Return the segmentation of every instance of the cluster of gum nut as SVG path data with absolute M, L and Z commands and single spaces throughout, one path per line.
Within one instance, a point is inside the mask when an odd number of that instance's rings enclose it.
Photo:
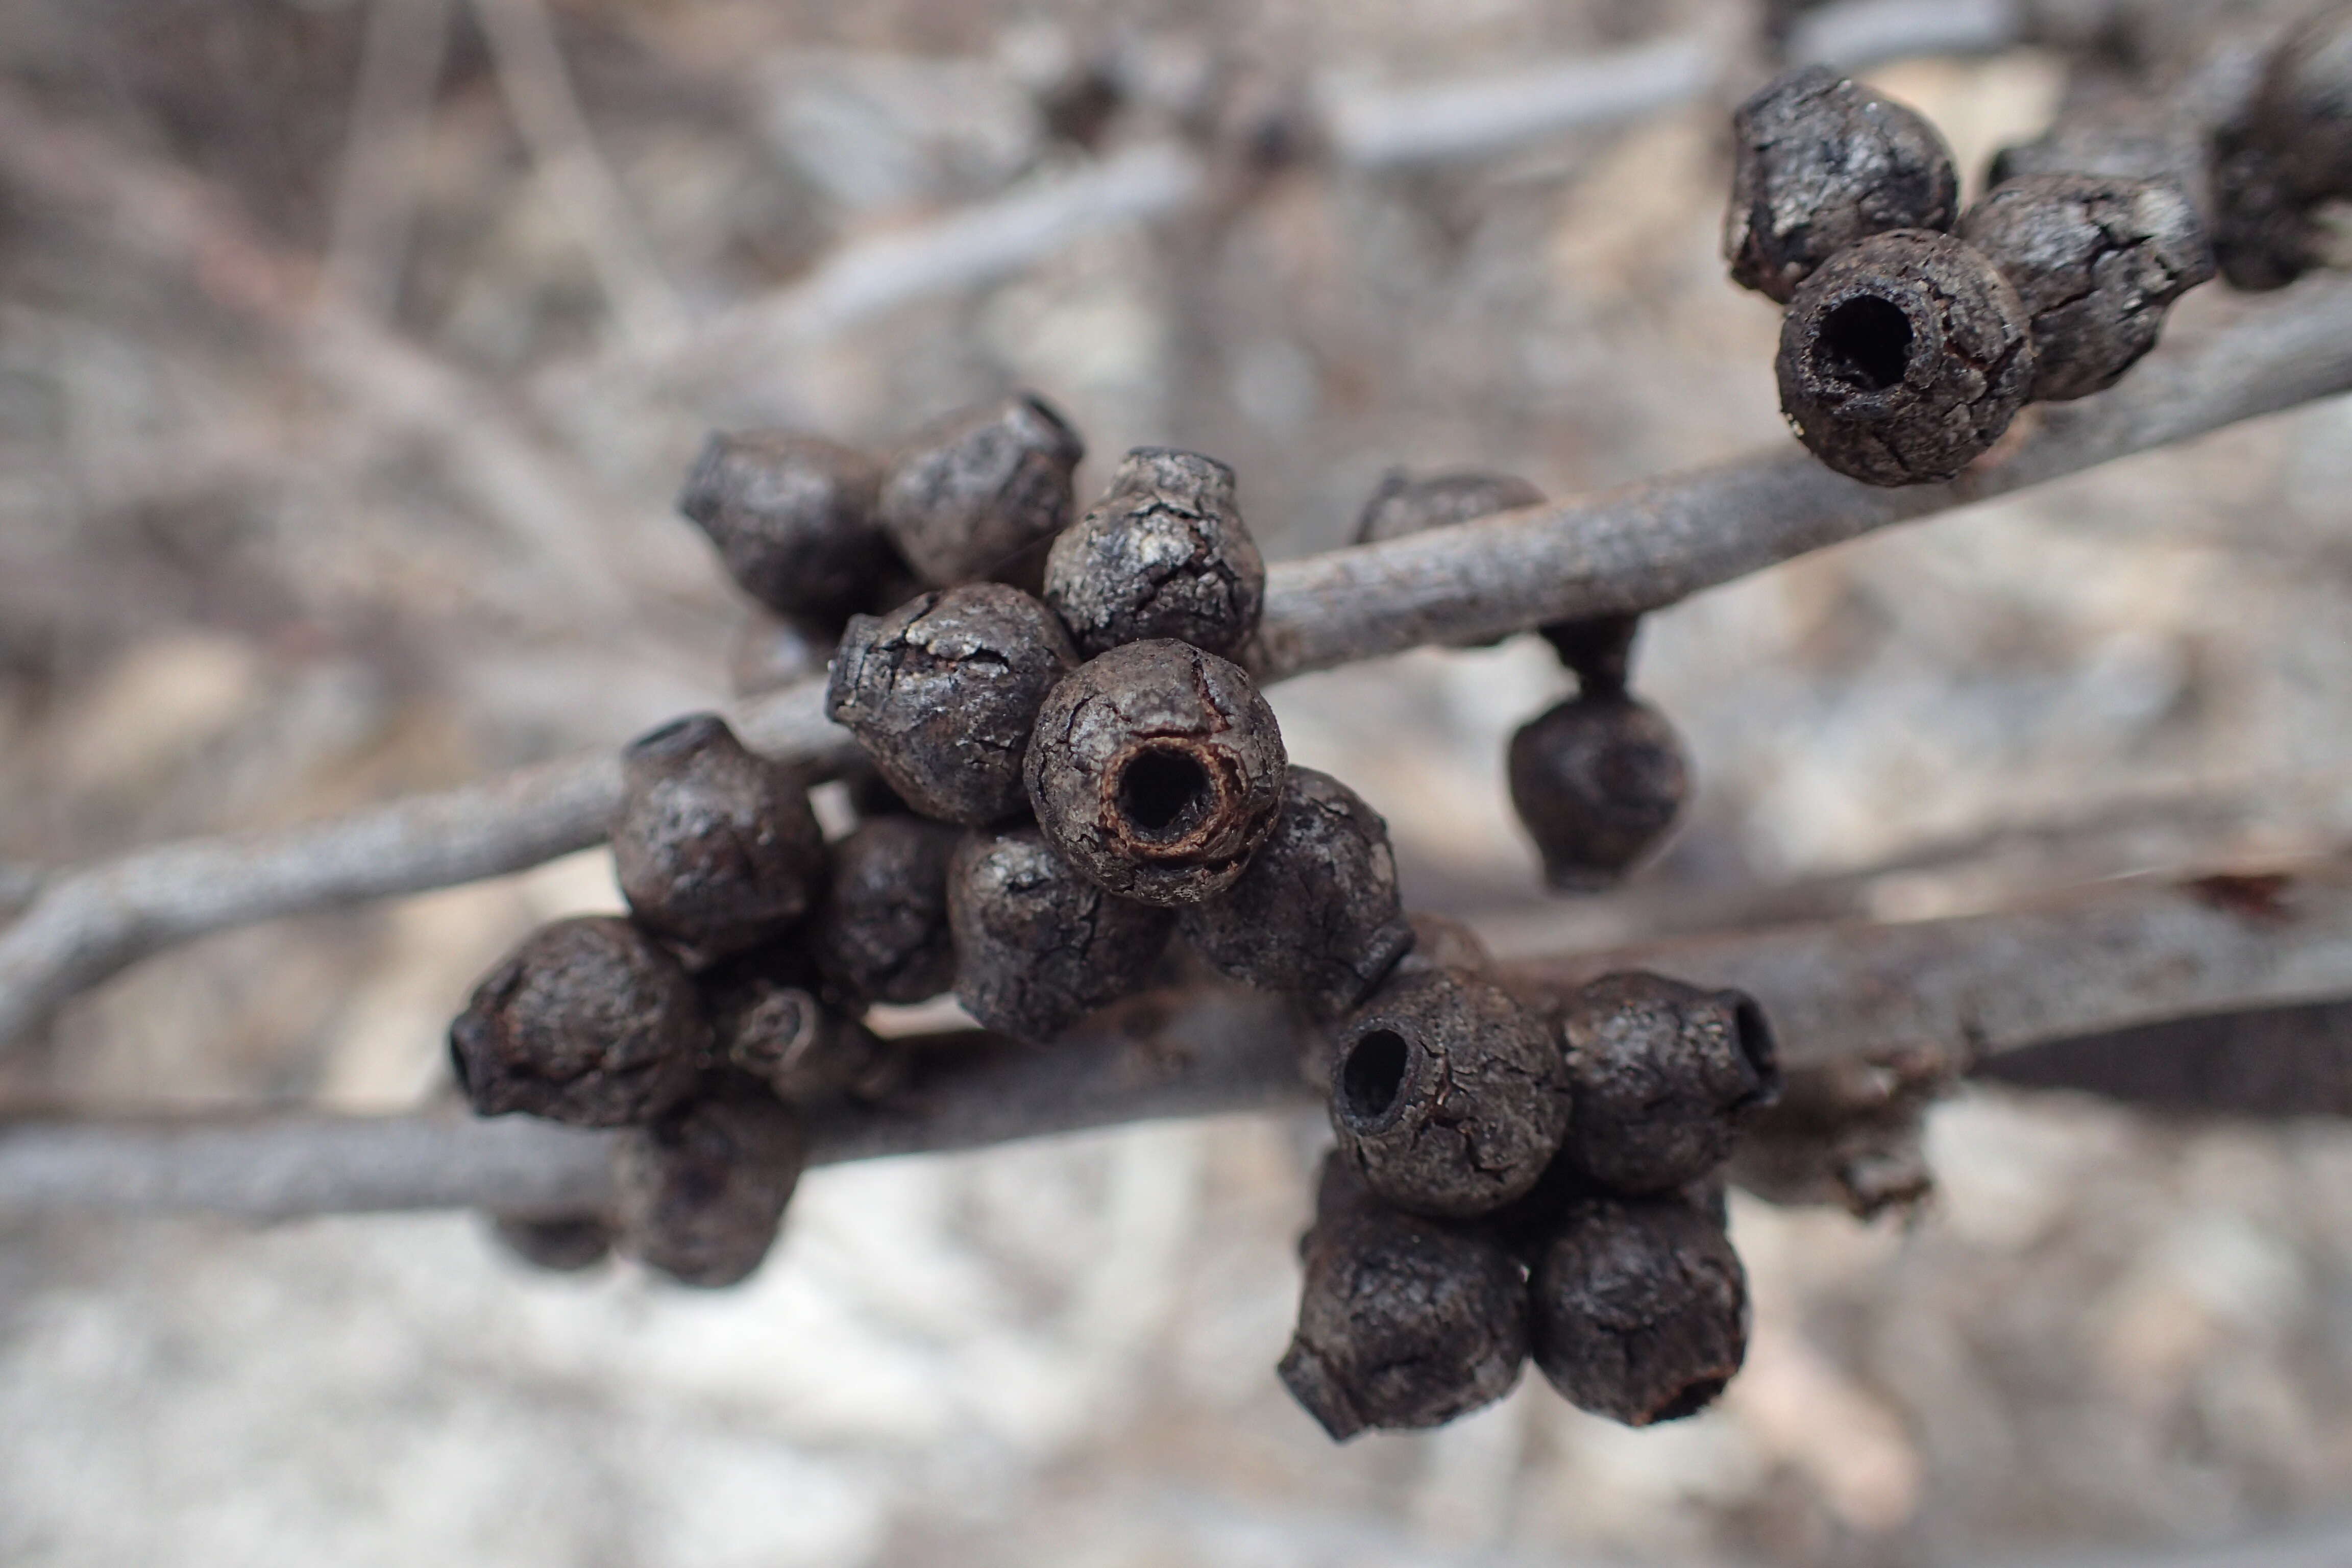
M 835 637 L 825 705 L 859 742 L 855 828 L 827 843 L 800 772 L 751 752 L 716 714 L 682 718 L 628 746 L 612 842 L 628 916 L 565 920 L 531 933 L 480 984 L 449 1035 L 457 1081 L 476 1110 L 622 1129 L 610 1214 L 507 1215 L 501 1234 L 538 1262 L 583 1267 L 614 1246 L 679 1281 L 714 1287 L 745 1279 L 766 1256 L 805 1157 L 807 1117 L 844 1100 L 887 1104 L 920 1062 L 867 1027 L 869 1008 L 952 994 L 985 1028 L 1041 1049 L 1096 1008 L 1197 968 L 1285 995 L 1321 1026 L 1305 1074 L 1328 1090 L 1336 1139 L 1309 1236 L 1297 1331 L 1279 1374 L 1330 1434 L 1436 1425 L 1500 1396 L 1529 1357 L 1576 1404 L 1635 1425 L 1692 1414 L 1714 1397 L 1745 1353 L 1746 1280 L 1725 1232 L 1719 1171 L 1739 1127 L 1778 1088 L 1771 1036 L 1750 1000 L 1633 972 L 1532 1004 L 1496 984 L 1474 937 L 1445 921 L 1403 915 L 1385 822 L 1343 783 L 1289 763 L 1275 717 L 1247 670 L 1265 576 L 1225 465 L 1183 450 L 1131 451 L 1096 505 L 1073 522 L 1077 436 L 1043 400 L 1024 394 L 951 416 L 879 458 L 798 433 L 713 437 L 681 498 L 738 583 L 814 642 Z M 1513 787 L 1556 882 L 1590 886 L 1623 871 L 1671 821 L 1685 779 L 1672 731 L 1624 689 L 1631 621 L 1550 628 L 1581 689 L 1514 742 Z M 1514 479 L 1463 474 L 1383 483 L 1361 522 L 1367 539 L 1450 524 L 1538 499 Z
M 1992 447 L 2026 402 L 2075 399 L 2110 387 L 2154 345 L 2171 302 L 2219 271 L 2239 288 L 2279 287 L 2316 262 L 2319 205 L 2352 195 L 2352 5 L 2335 5 L 2292 28 L 2268 55 L 2242 109 L 2187 147 L 2160 124 L 2085 110 L 1993 160 L 1988 194 L 1961 213 L 1952 155 L 1932 125 L 1911 110 L 1820 66 L 1792 72 L 1770 83 L 1735 111 L 1736 166 L 1723 242 L 1733 280 L 1786 306 L 1776 370 L 1783 412 L 1803 444 L 1833 470 L 1874 486 L 1948 480 Z

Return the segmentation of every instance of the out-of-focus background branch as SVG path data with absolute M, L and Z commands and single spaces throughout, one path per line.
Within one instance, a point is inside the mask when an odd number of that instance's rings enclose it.
M 0 903 L 21 906 L 47 871 L 163 841 L 287 825 L 598 747 L 667 714 L 723 700 L 741 610 L 669 500 L 710 424 L 787 420 L 866 443 L 1015 383 L 1054 396 L 1089 437 L 1086 488 L 1132 442 L 1193 444 L 1236 465 L 1245 510 L 1277 560 L 1334 548 L 1387 465 L 1512 468 L 1565 500 L 1782 441 L 1769 369 L 1777 321 L 1716 261 L 1726 103 L 1767 68 L 1758 15 L 1727 0 L 1202 0 L 1193 4 L 671 0 L 106 0 L 0 7 Z M 454 1215 L 239 1226 L 33 1216 L 0 1221 L 0 1554 L 12 1562 L 809 1563 L 1726 1562 L 1853 1566 L 2099 1562 L 2296 1563 L 2347 1490 L 2352 1144 L 2332 1120 L 2229 1121 L 2021 1087 L 1976 1087 L 1927 1115 L 1938 1196 L 1911 1226 L 1739 1199 L 1735 1224 L 1759 1301 L 1752 1363 L 1717 1414 L 1635 1436 L 1525 1395 L 1440 1434 L 1329 1447 L 1268 1374 L 1289 1321 L 1314 1118 L 1207 1120 L 812 1173 L 774 1261 L 742 1292 L 688 1300 L 621 1269 L 568 1281 L 517 1273 Z M 1411 655 L 1290 682 L 1276 696 L 1293 754 L 1354 782 L 1393 824 L 1411 902 L 1463 915 L 1517 956 L 1801 919 L 1958 917 L 2125 870 L 2265 863 L 2339 848 L 2352 822 L 2346 408 L 2336 401 L 1806 558 L 1654 617 L 1639 682 L 1690 737 L 1701 790 L 1675 846 L 1622 894 L 1566 904 L 1541 896 L 1498 781 L 1502 737 L 1566 685 L 1540 646 Z M 488 958 L 534 920 L 615 901 L 591 854 L 509 879 L 205 937 L 81 999 L 0 1070 L 5 1102 L 117 1115 L 275 1105 L 392 1116 L 435 1095 L 441 1026 Z M 1944 127 L 1969 171 L 2056 109 L 2069 66 L 2044 40 L 2067 7 L 1869 5 L 1797 14 L 1790 45 L 1861 66 Z M 2167 1099 L 2119 1035 L 2023 1077 Z M 2176 46 L 2166 6 L 2133 5 L 2103 59 L 2121 70 Z M 2206 289 L 2178 312 L 2184 338 L 2245 308 Z

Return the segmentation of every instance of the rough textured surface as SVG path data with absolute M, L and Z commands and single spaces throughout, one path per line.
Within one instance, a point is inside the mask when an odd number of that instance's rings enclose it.
M 478 1114 L 529 1113 L 583 1126 L 615 1126 L 647 1121 L 690 1093 L 712 1040 L 691 981 L 674 957 L 626 920 L 590 916 L 560 921 L 534 931 L 479 984 L 449 1031 L 450 1058 L 459 1087 Z
M 772 1245 L 805 1160 L 805 1138 L 797 1116 L 758 1084 L 730 1074 L 689 1104 L 621 1140 L 613 1152 L 619 1248 L 682 1284 L 713 1289 L 739 1283 L 758 1269 Z
M 2167 310 L 2180 294 L 2215 275 L 2210 244 L 2189 200 L 2171 183 L 2074 174 L 2022 175 L 1990 192 L 1961 218 L 1956 235 L 1991 258 L 2022 300 L 2030 318 L 2035 366 L 2029 399 L 2060 400 L 2084 396 L 2112 385 L 2156 344 Z
M 1542 504 L 1547 498 L 1537 486 L 1518 476 L 1478 470 L 1448 471 L 1412 480 L 1404 469 L 1391 469 L 1370 494 L 1358 518 L 1355 542 L 1370 543 L 1450 526 L 1502 511 Z
M 978 826 L 1013 816 L 1026 806 L 1022 771 L 1034 723 L 1048 693 L 1076 661 L 1066 633 L 1047 607 L 1027 594 L 1003 584 L 977 583 L 922 595 L 883 617 L 854 616 L 834 662 L 825 699 L 828 714 L 855 733 L 884 781 L 918 813 L 946 821 Z
M 1253 985 L 1296 994 L 1318 1012 L 1339 1013 L 1358 1005 L 1415 942 L 1400 909 L 1394 858 L 1384 820 L 1350 789 L 1325 773 L 1295 766 L 1287 770 L 1279 818 L 1239 879 L 1223 895 L 1185 908 L 1179 921 L 1181 933 L 1218 972 Z
M 640 738 L 623 751 L 623 799 L 612 839 L 618 882 L 639 925 L 678 946 L 692 963 L 704 963 L 774 938 L 809 910 L 823 889 L 827 860 L 824 838 L 798 771 L 750 752 L 719 715 L 707 713 L 681 718 Z
M 1488 1212 L 1530 1190 L 1560 1146 L 1571 1112 L 1557 1037 L 1542 1019 L 1494 984 L 1468 975 L 1442 971 L 1394 976 L 1334 1034 L 1329 1110 L 1341 1151 L 1376 1194 L 1402 1208 L 1435 1216 L 1467 1217 Z
M 709 536 L 729 573 L 746 592 L 780 614 L 834 618 L 865 605 L 879 579 L 895 564 L 893 552 L 875 516 L 879 468 L 869 457 L 823 438 L 783 430 L 713 434 L 692 468 L 678 500 L 678 509 Z
M 2160 96 L 2113 91 L 2065 110 L 2035 137 L 2000 148 L 1990 161 L 1983 187 L 1988 191 L 2026 175 L 2074 174 L 2166 181 L 2198 204 L 2208 188 L 2208 137 L 2196 114 Z
M 1916 112 L 1816 65 L 1781 77 L 1743 103 L 1734 114 L 1735 169 L 1722 245 L 1735 281 L 1783 303 L 1834 254 L 1870 236 L 1898 229 L 1948 229 L 1958 212 L 1958 179 L 1951 153 L 1934 127 Z
M 1277 1369 L 1284 1384 L 1333 1439 L 1343 1441 L 1367 1430 L 1437 1426 L 1501 1398 L 1517 1381 L 1528 1352 L 1528 1302 L 1520 1265 L 1500 1246 L 1481 1233 L 1398 1211 L 1374 1199 L 1336 1154 L 1326 1162 L 1314 1226 L 1301 1244 L 1306 1268 L 1296 1333 Z
M 1729 1157 L 1743 1124 L 1775 1097 L 1780 1081 L 1775 1045 L 1760 1007 L 1742 992 L 1704 990 L 1652 973 L 1637 972 L 1603 976 L 1573 996 L 1559 1021 L 1573 1110 L 1562 1157 L 1598 1184 L 1617 1192 L 1645 1194 L 1677 1188 L 1706 1176 Z
M 1039 711 L 1025 765 L 1028 797 L 1045 837 L 1083 873 L 1122 897 L 1171 907 L 1200 901 L 1231 888 L 1276 825 L 1287 760 L 1275 715 L 1247 674 L 1234 664 L 1183 643 L 1163 639 L 1126 645 L 1092 659 L 1054 688 Z
M 1174 927 L 1172 912 L 1112 896 L 1071 868 L 1034 827 L 1004 833 L 971 835 L 956 852 L 949 874 L 949 906 L 957 957 L 955 995 L 982 1025 L 1025 1041 L 1049 1040 L 1082 1016 L 1135 989 L 1150 973 Z
M 1908 229 L 1876 235 L 1838 254 L 1811 277 L 1790 301 L 1775 367 L 1783 413 L 1806 447 L 1832 469 L 1869 484 L 1892 487 L 1950 479 L 1994 444 L 2022 405 L 2033 379 L 2034 355 L 2025 306 L 1989 258 L 1948 236 Z
M 1570 1204 L 1531 1274 L 1533 1358 L 1555 1388 L 1580 1408 L 1637 1427 L 1693 1415 L 1713 1402 L 1746 1358 L 1748 1306 L 1745 1273 L 1717 1215 L 1681 1196 L 1639 1201 L 1596 1199 Z
M 947 915 L 947 869 L 959 837 L 951 828 L 908 816 L 876 816 L 833 846 L 832 882 L 812 926 L 810 948 L 827 982 L 852 1000 L 899 1004 L 919 1003 L 946 992 L 953 983 L 955 962 Z
M 919 576 L 932 586 L 945 586 L 998 573 L 1068 526 L 1073 514 L 1072 475 L 1085 447 L 1066 420 L 1039 396 L 1023 394 L 948 416 L 908 441 L 892 462 L 880 488 L 879 510 L 882 526 Z
M 1605 689 L 1602 695 L 1581 695 L 1560 702 L 1515 731 L 1507 750 L 1507 774 L 1516 814 L 1541 853 L 1547 880 L 1555 889 L 1586 891 L 1612 887 L 1659 844 L 1675 823 L 1690 786 L 1682 742 L 1664 716 L 1647 703 Z
M 492 1216 L 491 1234 L 507 1251 L 539 1268 L 558 1272 L 575 1272 L 593 1267 L 609 1257 L 615 1237 L 612 1222 L 602 1215 L 585 1214 L 562 1217 L 499 1215 Z
M 1199 454 L 1158 447 L 1139 447 L 1120 462 L 1105 494 L 1076 525 L 1057 536 L 1046 559 L 1043 598 L 1060 616 L 1082 653 L 1091 657 L 1129 642 L 1172 637 L 1217 655 L 1234 655 L 1255 631 L 1264 605 L 1265 564 L 1236 506 L 1233 469 Z

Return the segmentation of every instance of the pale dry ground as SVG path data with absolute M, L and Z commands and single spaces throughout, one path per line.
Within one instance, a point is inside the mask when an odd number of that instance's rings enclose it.
M 2050 1561 L 2092 1544 L 2183 1545 L 2325 1521 L 2352 1487 L 2352 1139 L 2336 1128 L 2169 1128 L 2094 1104 L 1972 1093 L 1937 1115 L 1938 1203 L 1908 1228 L 1741 1202 L 1734 1219 L 1759 1307 L 1751 1365 L 1716 1414 L 1643 1435 L 1576 1415 L 1538 1384 L 1444 1433 L 1330 1447 L 1273 1381 L 1292 1305 L 1313 1125 L 1210 1122 L 813 1174 L 772 1266 L 740 1291 L 694 1297 L 618 1268 L 574 1279 L 523 1272 L 463 1216 L 317 1222 L 259 1233 L 189 1221 L 0 1230 L 0 1562 L 32 1563 L 1097 1564 L 1814 1563 L 1884 1568 Z M 502 395 L 584 499 L 574 511 L 488 505 L 438 441 L 311 380 L 296 349 L 85 216 L 16 201 L 0 255 L 0 860 L 47 863 L 189 831 L 285 821 L 592 743 L 720 696 L 736 604 L 667 498 L 710 421 L 792 416 L 864 440 L 1014 381 L 1063 401 L 1090 438 L 1087 486 L 1133 441 L 1187 441 L 1231 460 L 1272 553 L 1329 546 L 1384 465 L 1503 464 L 1563 495 L 1776 442 L 1769 309 L 1723 284 L 1716 259 L 1717 117 L 1697 110 L 1450 176 L 1284 178 L 1230 223 L 1099 235 L 994 288 L 898 311 L 833 342 L 705 385 L 562 369 L 613 342 L 606 280 L 507 125 L 482 44 L 461 28 L 436 120 L 411 168 L 413 249 L 359 244 L 359 268 L 402 261 L 393 323 Z M 1879 916 L 1949 912 L 2049 879 L 2339 844 L 2352 826 L 2352 412 L 2315 408 L 1790 565 L 1655 617 L 1639 680 L 1688 735 L 1703 788 L 1677 846 L 1625 896 L 1568 907 L 1541 899 L 1500 786 L 1502 740 L 1565 685 L 1539 644 L 1410 658 L 1299 681 L 1276 698 L 1295 757 L 1350 780 L 1391 819 L 1415 901 L 1469 913 L 1511 951 L 1720 918 L 1773 885 L 1904 863 L 1841 894 Z M 1019 182 L 1047 150 L 1015 79 L 1055 44 L 1046 12 L 909 4 L 857 8 L 588 5 L 561 13 L 587 116 L 663 283 L 695 310 L 789 279 L 839 237 Z M 40 1051 L 0 1066 L 8 1092 L 106 1105 L 299 1100 L 395 1108 L 436 1092 L 440 1029 L 477 973 L 531 921 L 616 901 L 600 855 L 503 882 L 219 937 L 143 964 L 69 1012 Z M 10 12 L 0 57 L 58 117 L 221 180 L 290 252 L 325 247 L 359 23 L 350 8 L 223 7 L 257 31 L 132 5 Z M 1175 73 L 1206 44 L 1410 76 L 1612 41 L 1664 20 L 1649 7 L 1327 2 L 1163 16 L 1154 68 Z M 2055 66 L 2019 56 L 1881 73 L 1950 132 L 1968 164 L 2047 111 Z

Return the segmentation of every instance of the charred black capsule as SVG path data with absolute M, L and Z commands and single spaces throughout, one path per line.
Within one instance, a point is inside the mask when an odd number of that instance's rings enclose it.
M 1255 632 L 1264 603 L 1265 565 L 1235 505 L 1234 473 L 1226 465 L 1194 453 L 1145 447 L 1130 452 L 1115 473 L 1108 491 L 1076 525 L 1055 538 L 1045 565 L 1044 598 L 1064 621 L 1081 653 L 1091 657 L 1125 643 L 1172 637 L 1217 655 L 1232 655 Z
M 756 1270 L 772 1245 L 806 1158 L 806 1138 L 798 1117 L 761 1086 L 730 1077 L 688 1105 L 622 1138 L 613 1155 L 619 1246 L 647 1266 L 687 1285 L 711 1289 L 738 1283 Z
M 1519 1265 L 1507 1251 L 1476 1231 L 1400 1212 L 1373 1199 L 1336 1155 L 1327 1163 L 1315 1226 L 1304 1240 L 1305 1278 L 1296 1334 L 1277 1370 L 1286 1388 L 1335 1440 L 1343 1441 L 1366 1430 L 1433 1427 L 1495 1401 L 1513 1387 L 1528 1352 L 1528 1300 Z
M 1162 639 L 1125 645 L 1094 658 L 1056 685 L 1039 711 L 1025 765 L 1028 796 L 1045 836 L 1079 871 L 1122 897 L 1170 907 L 1202 900 L 1232 887 L 1274 827 L 1282 798 L 1286 756 L 1275 716 L 1251 679 L 1237 666 L 1184 643 Z
M 1462 523 L 1496 513 L 1541 504 L 1547 499 L 1534 484 L 1517 476 L 1477 470 L 1461 470 L 1436 474 L 1416 480 L 1399 468 L 1385 475 L 1359 515 L 1355 542 L 1371 543 Z
M 1915 111 L 1816 65 L 1782 76 L 1746 101 L 1735 113 L 1736 164 L 1723 244 L 1733 280 L 1783 303 L 1836 253 L 1874 235 L 1902 229 L 1948 230 L 1958 213 L 1958 178 L 1951 154 L 1937 130 Z
M 1541 853 L 1549 883 L 1559 889 L 1590 891 L 1613 885 L 1659 843 L 1675 820 L 1688 789 L 1688 772 L 1679 739 L 1661 713 L 1635 698 L 1605 690 L 1561 702 L 1516 731 L 1508 750 L 1507 773 L 1515 809 Z
M 789 1104 L 845 1093 L 863 1099 L 882 1098 L 902 1080 L 903 1056 L 853 1018 L 825 1005 L 814 991 L 792 982 L 796 965 L 765 963 L 756 960 L 728 966 L 702 981 L 706 1010 L 713 1024 L 716 1058 L 761 1082 Z
M 582 1126 L 618 1126 L 647 1121 L 692 1093 L 712 1040 L 691 980 L 672 953 L 625 919 L 589 917 L 555 922 L 530 934 L 478 987 L 450 1030 L 449 1044 L 457 1082 L 478 1114 L 524 1112 Z
M 1778 1093 L 1779 1073 L 1774 1039 L 1759 1005 L 1740 991 L 1706 991 L 1642 971 L 1607 975 L 1580 989 L 1564 1010 L 1562 1030 L 1573 1110 L 1564 1156 L 1595 1183 L 1614 1192 L 1639 1194 L 1675 1189 L 1705 1177 L 1728 1157 L 1744 1123 Z
M 2165 313 L 2180 294 L 2214 276 L 2214 261 L 2202 226 L 2185 195 L 2168 183 L 2075 174 L 2022 176 L 1992 191 L 1962 217 L 1957 235 L 1990 258 L 2016 289 L 2030 316 L 2035 374 L 2027 395 L 2036 401 L 2082 397 L 2112 385 L 2156 343 Z
M 1383 979 L 1414 941 L 1399 904 L 1395 866 L 1385 823 L 1360 796 L 1328 774 L 1292 765 L 1274 833 L 1258 850 L 1239 879 L 1223 894 L 1183 909 L 1179 930 L 1219 973 L 1258 987 L 1297 994 L 1320 1012 L 1338 1013 L 1354 1007 Z
M 1049 1041 L 1083 1016 L 1143 985 L 1166 946 L 1175 921 L 1171 912 L 1114 897 L 1071 868 L 1034 827 L 971 835 L 954 855 L 949 876 L 949 910 L 957 956 L 956 997 L 981 1024 L 1024 1041 Z
M 1085 447 L 1061 415 L 1034 395 L 1020 395 L 948 416 L 908 442 L 882 481 L 879 504 L 881 525 L 919 577 L 935 587 L 996 574 L 1066 528 L 1073 515 L 1072 475 Z
M 920 595 L 884 617 L 853 616 L 834 662 L 826 697 L 829 715 L 854 731 L 885 782 L 917 812 L 943 821 L 982 826 L 1016 816 L 1027 805 L 1022 772 L 1034 722 L 1049 692 L 1076 661 L 1066 633 L 1049 609 L 1027 594 L 1000 584 L 976 583 Z
M 895 563 L 892 550 L 875 516 L 880 468 L 869 457 L 818 437 L 778 430 L 714 434 L 690 472 L 677 507 L 709 535 L 735 582 L 762 604 L 782 615 L 834 619 L 862 605 L 877 581 Z
M 1994 444 L 2022 405 L 2034 377 L 2034 353 L 2026 306 L 1990 258 L 1948 235 L 1908 229 L 1876 235 L 1836 254 L 1798 289 L 1786 311 L 1776 368 L 1783 412 L 1800 438 L 1828 467 L 1870 485 L 1898 486 L 1949 479 Z
M 1565 1398 L 1583 1409 L 1636 1427 L 1686 1417 L 1711 1404 L 1743 1364 L 1748 1331 L 1745 1272 L 1718 1219 L 1682 1196 L 1641 1200 L 1590 1199 L 1570 1204 L 1536 1260 L 1530 1282 L 1533 1353 L 1538 1367 Z
M 680 946 L 693 963 L 708 962 L 772 938 L 807 911 L 823 886 L 826 862 L 824 837 L 797 771 L 747 751 L 720 717 L 707 712 L 677 720 L 635 741 L 623 753 L 624 798 L 612 837 L 618 881 L 638 924 Z
M 856 1000 L 898 1004 L 917 1004 L 945 993 L 953 984 L 955 962 L 947 913 L 947 868 L 960 837 L 952 828 L 908 816 L 880 816 L 867 821 L 834 846 L 831 886 L 813 925 L 810 942 L 816 962 L 834 988 Z
M 1474 976 L 1441 972 L 1395 975 L 1335 1034 L 1330 1111 L 1341 1151 L 1378 1197 L 1409 1211 L 1444 1218 L 1486 1214 L 1531 1189 L 1561 1145 L 1570 1110 L 1559 1047 L 1549 1025 L 1498 987 Z

